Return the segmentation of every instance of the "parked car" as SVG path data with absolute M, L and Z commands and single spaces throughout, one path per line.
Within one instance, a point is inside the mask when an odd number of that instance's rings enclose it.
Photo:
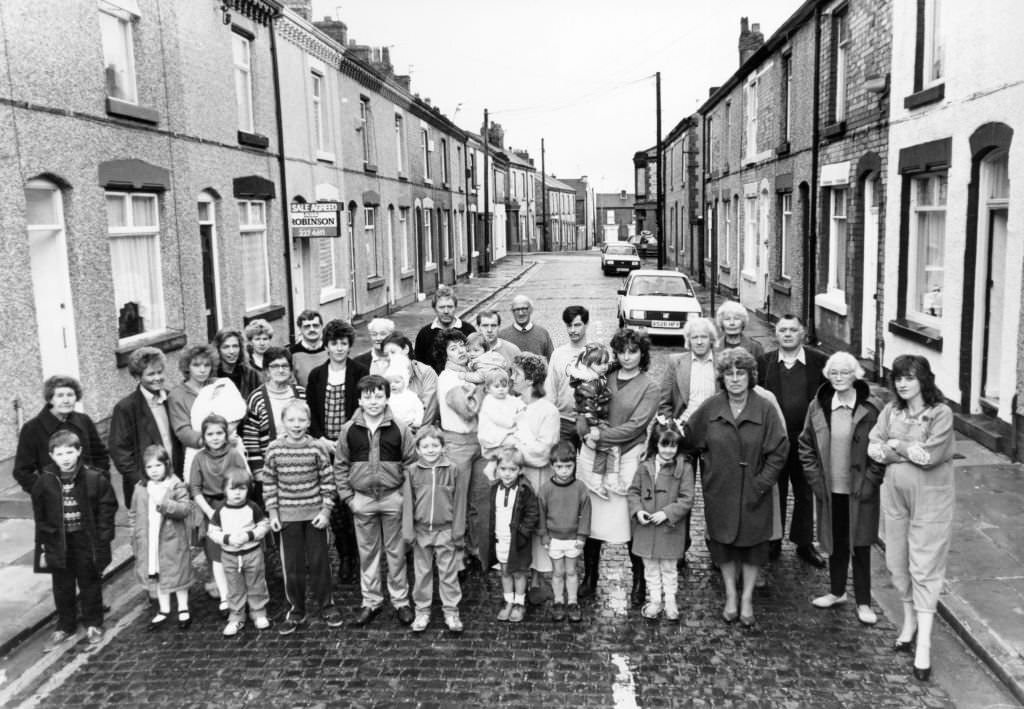
M 612 242 L 607 244 L 602 248 L 601 263 L 601 268 L 604 275 L 612 274 L 623 271 L 627 273 L 641 267 L 641 262 L 636 250 L 632 244 L 620 242 Z
M 631 237 L 630 241 L 637 249 L 639 254 L 643 256 L 656 256 L 658 252 L 658 240 L 651 232 L 644 230 L 638 236 Z
M 674 271 L 650 269 L 642 269 L 631 272 L 617 292 L 619 296 L 617 312 L 619 328 L 627 327 L 646 331 L 648 335 L 679 335 L 683 326 L 688 319 L 701 316 L 702 310 L 689 280 L 685 275 Z

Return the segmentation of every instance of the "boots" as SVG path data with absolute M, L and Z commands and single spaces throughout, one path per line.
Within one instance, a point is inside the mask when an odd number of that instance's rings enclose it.
M 583 600 L 596 596 L 596 588 L 598 580 L 598 569 L 600 561 L 601 547 L 602 541 L 593 539 L 587 539 L 584 546 L 583 552 L 584 574 L 578 592 L 578 599 Z
M 630 603 L 633 608 L 641 608 L 644 603 L 647 589 L 644 574 L 644 565 L 642 559 L 632 553 L 630 544 L 630 551 L 629 556 L 631 564 L 633 582 L 630 597 Z

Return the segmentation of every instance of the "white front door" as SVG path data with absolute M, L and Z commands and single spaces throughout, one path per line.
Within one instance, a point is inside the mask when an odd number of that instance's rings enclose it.
M 27 227 L 30 255 L 30 264 L 43 378 L 60 374 L 78 377 L 79 370 L 65 232 L 61 192 L 55 185 L 43 180 L 33 180 L 26 185 Z
M 874 360 L 876 352 L 877 304 L 876 294 L 877 288 L 877 259 L 879 228 L 879 201 L 880 193 L 876 176 L 871 176 L 864 182 L 863 202 L 864 206 L 863 277 L 861 332 L 861 358 Z

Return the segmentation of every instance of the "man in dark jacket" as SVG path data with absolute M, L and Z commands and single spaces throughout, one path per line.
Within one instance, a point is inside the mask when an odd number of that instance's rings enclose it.
M 121 473 L 125 507 L 130 509 L 134 487 L 142 477 L 142 453 L 148 446 L 156 444 L 162 445 L 171 457 L 173 470 L 182 476 L 183 456 L 178 439 L 171 431 L 167 409 L 164 372 L 166 361 L 164 353 L 153 347 L 141 347 L 131 354 L 128 364 L 128 370 L 138 383 L 138 387 L 115 405 L 111 418 L 108 442 L 114 466 Z
M 789 539 L 797 546 L 797 555 L 806 562 L 818 568 L 825 568 L 825 561 L 813 546 L 814 522 L 814 493 L 805 478 L 799 458 L 799 440 L 808 408 L 821 384 L 825 382 L 824 369 L 827 358 L 822 352 L 804 345 L 806 330 L 796 315 L 786 314 L 777 321 L 775 332 L 779 350 L 766 353 L 758 359 L 758 383 L 775 395 L 784 415 L 789 443 L 788 459 L 778 477 L 781 523 L 784 531 L 788 488 L 792 484 L 794 500 Z M 772 543 L 772 558 L 777 558 L 781 552 L 781 540 Z

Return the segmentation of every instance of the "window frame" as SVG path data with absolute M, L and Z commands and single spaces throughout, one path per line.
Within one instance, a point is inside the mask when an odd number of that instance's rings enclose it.
M 829 247 L 827 281 L 827 292 L 834 293 L 842 293 L 845 301 L 846 282 L 848 274 L 848 267 L 846 249 L 849 232 L 849 212 L 850 190 L 846 186 L 830 188 L 829 201 Z
M 746 158 L 748 162 L 754 161 L 758 152 L 757 136 L 758 118 L 758 87 L 759 81 L 756 76 L 748 81 L 745 88 L 746 130 Z
M 832 61 L 833 76 L 831 101 L 832 107 L 831 116 L 833 123 L 840 123 L 846 119 L 848 107 L 849 49 L 850 42 L 848 6 L 844 5 L 832 12 L 832 38 L 833 42 Z
M 155 192 L 145 192 L 106 190 L 104 194 L 105 206 L 113 196 L 125 201 L 124 214 L 126 223 L 121 226 L 112 226 L 107 211 L 107 236 L 111 249 L 118 238 L 135 237 L 153 237 L 149 247 L 156 277 L 148 279 L 152 289 L 151 302 L 146 304 L 147 312 L 144 319 L 150 322 L 142 332 L 118 338 L 119 347 L 140 340 L 166 329 L 166 305 L 164 301 L 160 227 L 160 194 Z M 136 225 L 133 205 L 136 200 L 152 201 L 154 225 Z M 116 293 L 117 273 L 112 271 L 115 305 L 114 316 L 116 321 L 120 307 Z M 111 263 L 115 260 L 111 253 Z
M 780 214 L 780 264 L 779 277 L 785 279 L 790 279 L 788 249 L 792 234 L 793 202 L 793 191 L 780 193 L 779 215 Z
M 402 247 L 400 269 L 403 275 L 413 272 L 413 267 L 410 255 L 415 250 L 410 248 L 411 244 L 410 239 L 409 219 L 411 211 L 410 207 L 402 207 L 400 206 L 398 210 L 399 214 L 399 229 Z
M 782 79 L 781 83 L 782 91 L 782 109 L 780 113 L 782 121 L 782 128 L 781 132 L 783 140 L 788 143 L 791 139 L 792 131 L 792 102 L 793 62 L 791 53 L 787 53 L 782 55 Z
M 238 32 L 232 32 L 232 61 L 235 84 L 237 119 L 238 130 L 248 133 L 254 133 L 255 129 L 254 102 L 254 90 L 252 66 L 252 39 Z M 244 46 L 245 54 L 245 63 L 241 63 L 236 50 Z M 247 112 L 248 124 L 244 123 L 243 109 Z M 245 90 L 244 95 L 240 96 L 239 92 L 240 84 Z M 243 79 L 241 85 L 239 79 Z
M 396 172 L 399 177 L 403 177 L 405 172 L 406 156 L 404 115 L 396 111 L 394 115 L 394 128 L 396 151 Z
M 377 238 L 376 228 L 377 224 L 376 213 L 376 207 L 371 205 L 364 205 L 362 208 L 364 239 L 366 237 L 370 256 L 368 265 L 370 266 L 368 276 L 372 278 L 380 277 L 383 270 L 383 260 L 382 258 L 380 244 Z
M 310 72 L 311 83 L 310 87 L 314 128 L 315 150 L 319 159 L 331 151 L 327 140 L 328 134 L 327 127 L 328 123 L 327 108 L 327 102 L 325 98 L 326 79 L 322 72 L 314 68 Z
M 103 22 L 110 22 L 103 18 L 110 18 L 117 23 L 119 45 L 117 49 L 123 52 L 125 64 L 124 70 L 125 84 L 130 86 L 130 95 L 119 96 L 111 93 L 109 81 L 105 78 L 105 87 L 107 96 L 114 99 L 135 105 L 139 105 L 135 54 L 134 47 L 135 35 L 134 24 L 139 18 L 136 8 L 128 9 L 123 2 L 116 4 L 100 0 L 98 7 L 100 18 L 100 40 L 104 63 L 104 74 L 107 72 L 108 47 L 104 40 Z
M 441 138 L 441 144 L 440 148 L 441 156 L 441 182 L 446 188 L 450 183 L 450 164 L 448 152 L 448 142 L 446 138 Z
M 920 63 L 915 72 L 915 85 L 916 90 L 926 89 L 943 83 L 945 74 L 943 45 L 941 41 L 941 0 L 919 0 L 918 10 L 920 17 Z M 936 71 L 936 62 L 938 66 Z
M 430 148 L 430 140 L 428 128 L 421 125 L 421 157 L 423 161 L 424 171 L 424 181 L 427 183 L 432 183 L 432 174 L 431 165 L 432 151 Z
M 432 222 L 433 220 L 433 209 L 429 207 L 424 207 L 421 212 L 423 224 L 424 264 L 425 268 L 437 267 L 434 259 L 433 240 L 432 236 L 433 230 Z
M 923 296 L 923 292 L 918 292 L 918 281 L 922 273 L 926 273 L 930 270 L 941 274 L 940 295 L 945 284 L 945 265 L 948 205 L 948 169 L 943 169 L 912 174 L 905 177 L 910 183 L 907 206 L 908 229 L 907 278 L 905 312 L 907 318 L 937 328 L 941 327 L 943 312 L 937 315 L 925 312 L 925 308 L 917 306 L 918 295 Z M 921 262 L 921 246 L 920 217 L 924 215 L 941 215 L 942 221 L 941 241 L 939 245 L 940 265 L 929 267 Z M 936 204 L 924 205 L 919 204 L 918 183 L 922 180 L 935 181 Z M 938 203 L 940 197 L 942 202 Z
M 250 271 L 250 264 L 245 262 L 245 238 L 259 234 L 263 260 L 263 283 L 266 296 L 262 303 L 249 303 L 249 295 L 246 291 L 244 278 L 242 286 L 243 303 L 246 313 L 271 305 L 271 299 L 270 264 L 268 242 L 268 218 L 269 204 L 267 200 L 244 199 L 236 199 L 239 219 L 239 233 L 242 244 L 242 257 L 243 265 L 246 271 Z M 253 209 L 256 205 L 260 205 L 263 218 L 262 222 L 252 221 Z

